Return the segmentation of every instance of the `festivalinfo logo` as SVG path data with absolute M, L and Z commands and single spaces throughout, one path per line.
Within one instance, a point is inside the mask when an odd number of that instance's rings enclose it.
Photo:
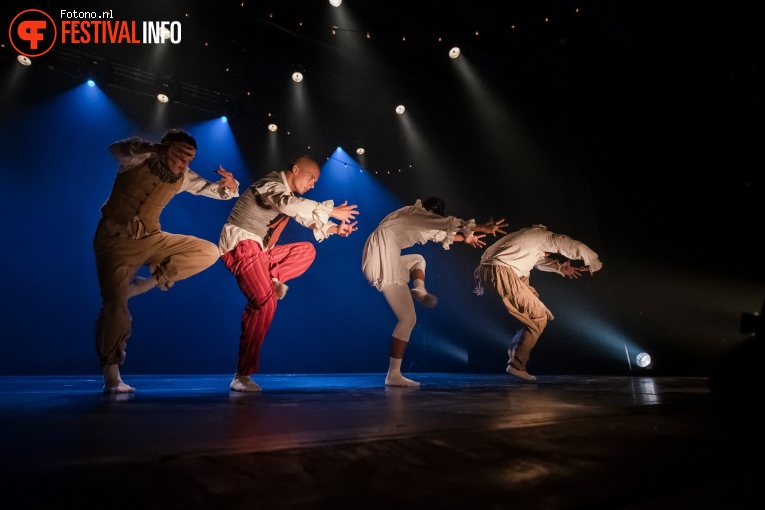
M 28 57 L 38 57 L 48 52 L 56 43 L 70 45 L 137 44 L 163 44 L 168 43 L 177 44 L 181 42 L 181 23 L 177 21 L 153 21 L 115 20 L 113 9 L 102 11 L 82 11 L 61 9 L 52 16 L 42 10 L 29 9 L 18 13 L 11 22 L 9 29 L 9 37 L 12 45 L 19 53 Z

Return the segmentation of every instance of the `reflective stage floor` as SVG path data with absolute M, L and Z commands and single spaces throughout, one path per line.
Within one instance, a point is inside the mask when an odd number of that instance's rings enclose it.
M 534 384 L 506 375 L 418 373 L 408 375 L 423 383 L 420 388 L 385 388 L 383 374 L 257 375 L 262 394 L 230 393 L 230 375 L 125 376 L 138 392 L 128 396 L 103 396 L 99 376 L 0 377 L 0 450 L 3 508 L 196 509 L 308 508 L 347 509 L 521 509 L 621 509 L 748 508 L 759 505 L 760 472 L 749 465 L 759 463 L 760 426 L 751 426 L 758 414 L 754 397 L 732 400 L 707 378 L 683 377 L 541 376 Z

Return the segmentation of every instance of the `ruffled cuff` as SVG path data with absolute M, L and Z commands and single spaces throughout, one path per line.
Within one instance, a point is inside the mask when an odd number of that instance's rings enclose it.
M 333 226 L 338 224 L 328 221 L 325 225 L 320 228 L 313 229 L 314 236 L 317 241 L 320 242 L 331 236 L 333 233 L 329 232 L 329 229 Z
M 240 184 L 238 180 L 235 180 L 236 184 L 235 190 L 230 190 L 224 186 L 219 186 L 218 192 L 222 199 L 230 199 L 239 196 L 239 190 Z
M 472 235 L 473 235 L 476 224 L 475 219 L 470 219 L 461 227 L 459 231 L 466 239 Z
M 441 242 L 442 246 L 444 250 L 449 250 L 450 246 L 453 242 L 454 236 L 457 234 L 454 232 L 447 232 L 445 237 L 444 238 Z
M 334 207 L 334 200 L 328 200 L 323 202 L 318 203 L 313 213 L 314 225 L 313 231 L 315 239 L 320 242 L 332 235 L 329 230 L 335 223 L 330 220 L 330 215 Z

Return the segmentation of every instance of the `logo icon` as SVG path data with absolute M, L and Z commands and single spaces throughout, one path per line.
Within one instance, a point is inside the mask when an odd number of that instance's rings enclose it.
M 9 30 L 9 38 L 14 49 L 21 54 L 28 57 L 38 57 L 48 52 L 53 46 L 57 37 L 57 28 L 52 18 L 45 12 L 35 9 L 28 9 L 18 14 L 12 21 Z

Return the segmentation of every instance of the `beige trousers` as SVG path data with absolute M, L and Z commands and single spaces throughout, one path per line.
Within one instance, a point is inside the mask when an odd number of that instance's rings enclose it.
M 102 304 L 96 323 L 96 350 L 101 366 L 124 363 L 126 342 L 131 333 L 131 317 L 128 307 L 130 284 L 142 266 L 150 266 L 152 277 L 157 279 L 159 288 L 166 290 L 176 282 L 200 272 L 214 264 L 219 257 L 218 247 L 211 242 L 191 236 L 167 233 L 161 231 L 147 235 L 142 231 L 140 222 L 136 220 L 126 227 L 118 225 L 105 218 L 99 222 L 93 243 Z
M 509 362 L 514 368 L 525 370 L 532 350 L 547 325 L 548 320 L 554 319 L 552 313 L 541 301 L 537 292 L 529 283 L 529 277 L 518 277 L 511 268 L 499 265 L 482 265 L 477 268 L 475 273 L 476 281 L 480 288 L 490 288 L 496 291 L 508 312 L 512 315 L 517 322 L 517 330 L 511 341 L 508 351 Z

